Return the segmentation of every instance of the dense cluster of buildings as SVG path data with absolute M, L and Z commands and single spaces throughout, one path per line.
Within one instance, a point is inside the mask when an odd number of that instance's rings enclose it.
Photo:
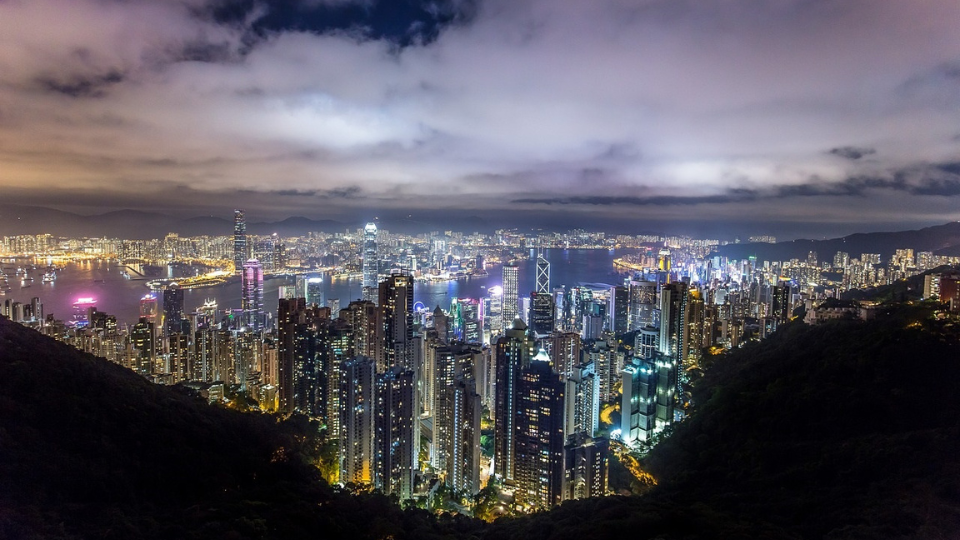
M 321 421 L 327 438 L 337 443 L 339 463 L 336 482 L 372 486 L 403 500 L 427 496 L 441 483 L 466 496 L 478 493 L 492 477 L 521 509 L 546 508 L 565 500 L 606 494 L 610 444 L 641 445 L 684 416 L 690 405 L 689 383 L 699 370 L 703 356 L 766 336 L 792 317 L 796 307 L 835 295 L 839 289 L 898 279 L 945 261 L 900 249 L 886 267 L 877 255 L 836 253 L 831 264 L 818 262 L 816 254 L 786 262 L 731 261 L 708 255 L 717 242 L 676 238 L 613 237 L 582 231 L 528 238 L 501 231 L 495 238 L 434 233 L 415 240 L 379 231 L 372 222 L 352 236 L 320 235 L 297 239 L 248 237 L 243 211 L 236 212 L 232 239 L 182 239 L 172 234 L 161 241 L 117 241 L 96 247 L 135 258 L 184 256 L 227 261 L 239 280 L 242 306 L 225 310 L 210 301 L 191 313 L 184 312 L 183 291 L 173 282 L 142 298 L 138 323 L 126 327 L 90 303 L 78 302 L 74 322 L 45 317 L 39 298 L 28 304 L 4 301 L 1 314 L 142 374 L 160 384 L 192 384 L 212 400 L 251 397 L 265 410 L 284 414 L 301 413 Z M 620 263 L 626 279 L 611 288 L 555 286 L 543 247 L 587 245 L 605 246 L 636 246 L 637 254 Z M 482 298 L 453 298 L 449 306 L 422 307 L 414 305 L 414 281 L 421 273 L 468 267 L 485 272 L 488 261 L 500 261 L 501 284 Z M 323 299 L 316 277 L 298 274 L 294 285 L 281 287 L 278 307 L 264 306 L 263 274 L 298 267 L 305 262 L 358 271 L 362 280 L 361 297 L 347 303 Z M 531 246 L 537 247 L 533 291 L 520 291 L 520 266 L 508 261 Z M 959 278 L 949 275 L 926 284 L 960 303 Z M 60 243 L 43 235 L 29 245 L 4 238 L 5 249 L 55 250 Z M 602 432 L 599 420 L 603 403 L 619 404 L 620 424 Z M 490 445 L 480 444 L 482 431 L 490 432 Z

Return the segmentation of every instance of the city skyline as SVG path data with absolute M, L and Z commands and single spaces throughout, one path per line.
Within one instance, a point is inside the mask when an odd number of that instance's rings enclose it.
M 610 224 L 777 224 L 764 234 L 821 236 L 924 226 L 955 220 L 960 183 L 957 81 L 960 37 L 953 28 L 960 6 L 952 2 L 732 2 L 710 6 L 665 2 L 419 2 L 287 1 L 266 4 L 242 1 L 118 2 L 45 0 L 1 4 L 0 140 L 4 149 L 0 185 L 4 203 L 54 208 L 89 215 L 128 208 L 180 216 L 229 216 L 234 208 L 244 208 L 253 222 L 297 216 L 361 224 L 376 217 L 435 223 L 471 216 L 493 222 L 505 214 L 526 222 L 606 227 Z

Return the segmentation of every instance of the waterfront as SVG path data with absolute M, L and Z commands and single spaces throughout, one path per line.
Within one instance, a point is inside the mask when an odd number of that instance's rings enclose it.
M 54 282 L 42 283 L 41 278 L 45 269 L 42 261 L 28 274 L 35 279 L 31 282 L 22 282 L 14 275 L 10 275 L 10 290 L 0 301 L 8 299 L 28 304 L 33 297 L 40 297 L 46 315 L 52 313 L 59 319 L 68 320 L 73 312 L 73 303 L 79 298 L 94 298 L 99 310 L 116 316 L 120 324 L 134 324 L 139 316 L 139 299 L 150 292 L 144 280 L 127 279 L 123 274 L 124 266 L 112 261 L 95 259 L 69 263 L 63 266 Z M 623 255 L 625 250 L 614 251 L 590 249 L 547 249 L 545 255 L 551 265 L 551 287 L 589 285 L 597 288 L 619 283 L 622 278 L 615 273 L 612 260 Z M 500 266 L 489 268 L 489 275 L 439 282 L 417 282 L 414 291 L 414 300 L 432 308 L 438 305 L 447 310 L 453 297 L 479 298 L 487 295 L 488 288 L 502 284 Z M 236 281 L 209 287 L 184 290 L 184 310 L 193 312 L 207 299 L 214 299 L 221 309 L 240 308 L 240 286 Z M 339 299 L 342 307 L 361 296 L 361 281 L 357 279 L 331 279 L 328 275 L 323 282 L 322 292 L 325 300 Z M 292 277 L 267 278 L 264 283 L 264 307 L 267 312 L 275 312 L 279 296 L 279 286 L 295 284 Z M 521 298 L 534 289 L 535 257 L 531 252 L 531 258 L 517 262 L 520 269 L 519 290 Z M 188 266 L 165 266 L 164 277 L 172 278 L 195 274 Z M 19 264 L 7 262 L 2 265 L 8 269 Z

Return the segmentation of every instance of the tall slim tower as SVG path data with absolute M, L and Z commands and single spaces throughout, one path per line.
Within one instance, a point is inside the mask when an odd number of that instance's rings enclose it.
M 510 264 L 505 264 L 502 268 L 502 323 L 501 327 L 505 331 L 512 327 L 514 320 L 518 317 L 519 273 L 519 269 L 516 265 Z
M 545 256 L 541 249 L 538 254 L 536 265 L 536 283 L 535 292 L 538 293 L 549 294 L 550 290 L 550 264 L 545 257 Z
M 341 483 L 373 484 L 374 448 L 374 417 L 375 387 L 374 362 L 367 357 L 358 356 L 343 362 L 340 366 L 340 408 L 338 412 L 340 416 L 339 428 L 340 478 Z
M 378 271 L 377 238 L 377 228 L 376 224 L 371 222 L 365 225 L 363 237 L 362 267 L 363 275 L 362 288 L 363 300 L 377 303 Z
M 295 405 L 295 386 L 296 378 L 295 371 L 297 364 L 297 353 L 305 349 L 300 345 L 298 337 L 298 326 L 302 326 L 306 307 L 304 298 L 292 299 L 279 298 L 277 321 L 278 341 L 278 360 L 279 412 L 287 414 L 293 412 Z
M 253 332 L 257 332 L 263 329 L 263 275 L 262 268 L 257 260 L 252 259 L 243 264 L 241 300 L 241 306 L 243 314 L 243 325 Z
M 511 482 L 514 478 L 516 465 L 515 460 L 516 434 L 518 391 L 517 386 L 521 370 L 529 365 L 533 344 L 527 335 L 527 328 L 523 321 L 516 321 L 496 343 L 495 421 L 494 432 L 495 437 L 494 448 L 494 472 L 503 480 Z
M 246 228 L 244 211 L 238 208 L 234 213 L 234 256 L 235 274 L 240 274 L 243 270 L 243 265 L 247 258 L 247 251 Z
M 420 436 L 416 402 L 416 382 L 414 372 L 395 365 L 376 379 L 376 398 L 374 466 L 374 485 L 387 495 L 396 494 L 401 501 L 411 498 L 413 493 L 415 476 L 418 466 Z

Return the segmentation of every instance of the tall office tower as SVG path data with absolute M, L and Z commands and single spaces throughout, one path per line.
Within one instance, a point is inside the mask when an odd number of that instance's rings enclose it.
M 310 277 L 305 280 L 305 287 L 304 296 L 307 304 L 315 304 L 318 306 L 323 306 L 325 305 L 322 292 L 323 284 L 323 278 L 318 276 Z
M 523 504 L 535 508 L 550 508 L 560 503 L 562 499 L 564 470 L 563 448 L 564 444 L 564 395 L 565 385 L 554 372 L 548 361 L 533 360 L 526 368 L 521 369 L 517 384 L 517 394 L 515 444 L 515 477 L 518 497 Z
M 255 332 L 262 331 L 264 323 L 263 298 L 263 272 L 260 264 L 256 259 L 252 259 L 243 264 L 241 306 L 243 314 L 243 325 L 249 330 Z
M 656 426 L 657 400 L 657 369 L 652 361 L 636 359 L 630 364 L 626 365 L 622 373 L 621 424 L 621 438 L 627 446 L 637 441 L 648 441 L 654 433 Z
M 157 297 L 155 293 L 148 293 L 141 298 L 140 303 L 140 317 L 145 318 L 150 322 L 155 323 L 159 311 Z
M 163 290 L 163 312 L 164 316 L 163 325 L 165 335 L 179 334 L 183 332 L 183 310 L 184 300 L 183 291 L 176 283 L 172 283 Z
M 621 286 L 613 286 L 610 291 L 609 308 L 610 320 L 609 329 L 616 334 L 622 334 L 627 332 L 629 328 L 629 300 L 630 296 L 627 287 Z
M 684 371 L 688 346 L 687 326 L 688 322 L 688 292 L 687 285 L 682 282 L 675 282 L 664 286 L 661 290 L 660 315 L 660 328 L 659 351 L 662 355 L 669 357 L 676 364 L 676 368 L 679 374 Z M 680 393 L 680 379 L 676 375 L 677 385 L 676 392 Z
M 233 255 L 235 274 L 242 274 L 244 262 L 247 260 L 247 248 L 246 227 L 244 211 L 239 209 L 234 211 L 234 250 Z
M 655 323 L 654 318 L 654 313 L 657 307 L 656 303 L 657 297 L 657 283 L 649 281 L 641 281 L 631 280 L 629 284 L 629 319 L 628 330 L 636 330 Z
M 584 434 L 577 434 L 569 440 L 564 449 L 564 481 L 563 500 L 570 500 L 604 496 L 607 491 L 607 486 L 609 451 L 609 440 L 604 438 L 597 438 Z
M 339 410 L 339 444 L 340 482 L 344 484 L 351 483 L 373 485 L 374 448 L 375 366 L 373 360 L 364 356 L 358 356 L 340 363 L 339 370 L 340 374 L 339 399 L 341 406 Z
M 705 311 L 705 304 L 703 296 L 703 292 L 699 289 L 691 288 L 688 293 L 687 313 L 686 349 L 684 362 L 688 366 L 698 366 L 702 357 L 703 341 L 703 331 Z
M 469 343 L 480 343 L 482 340 L 482 306 L 479 300 L 463 298 L 454 298 L 451 304 L 451 317 L 453 324 L 453 338 L 462 341 Z
M 517 385 L 521 370 L 529 365 L 532 355 L 533 341 L 528 338 L 526 325 L 516 319 L 513 324 L 497 342 L 495 397 L 495 415 L 494 468 L 495 474 L 505 481 L 513 481 L 515 473 L 515 456 L 518 389 Z
M 306 306 L 304 298 L 290 299 L 280 298 L 277 317 L 278 351 L 278 386 L 279 400 L 278 413 L 289 414 L 294 411 L 295 397 L 296 366 L 304 360 L 297 355 L 306 354 L 306 347 L 300 342 L 306 337 L 297 329 L 304 327 Z
M 414 488 L 415 475 L 418 469 L 418 459 L 420 438 L 418 413 L 416 405 L 416 377 L 413 371 L 398 365 L 390 367 L 384 374 L 378 376 L 376 384 L 374 485 L 387 495 L 397 495 L 401 501 L 411 498 Z
M 536 262 L 536 270 L 535 293 L 539 293 L 548 294 L 550 291 L 550 264 L 547 260 L 542 250 L 540 250 Z
M 378 372 L 384 372 L 388 367 L 399 366 L 408 369 L 416 369 L 414 354 L 413 331 L 413 294 L 414 284 L 412 276 L 405 274 L 394 274 L 379 285 L 379 303 L 382 325 L 382 361 L 378 366 Z
M 555 313 L 556 309 L 553 296 L 549 293 L 535 293 L 531 294 L 530 325 L 533 331 L 539 336 L 544 336 L 548 335 L 554 331 L 556 318 Z
M 450 345 L 436 347 L 430 356 L 435 364 L 433 371 L 434 401 L 431 405 L 434 418 L 434 448 L 432 464 L 436 469 L 443 471 L 448 469 L 448 463 L 454 449 L 454 441 L 462 427 L 462 416 L 459 422 L 454 419 L 460 414 L 455 409 L 455 394 L 452 390 L 455 383 L 462 380 L 474 380 L 474 369 L 481 352 L 481 348 L 460 343 L 454 343 Z
M 153 368 L 155 356 L 155 350 L 156 336 L 154 323 L 150 321 L 145 317 L 141 317 L 136 325 L 133 326 L 130 335 L 130 340 L 134 350 L 138 353 L 135 363 L 135 371 L 143 376 L 147 376 L 153 373 Z
M 658 269 L 662 275 L 666 274 L 669 283 L 669 275 L 671 271 L 671 255 L 670 251 L 666 248 L 660 248 L 658 255 Z
M 599 380 L 595 372 L 595 367 L 593 363 L 587 363 L 576 368 L 572 374 L 566 377 L 565 420 L 564 434 L 565 440 L 576 433 L 584 433 L 592 437 L 599 427 Z
M 339 318 L 345 321 L 351 326 L 353 333 L 353 348 L 356 354 L 376 360 L 381 357 L 381 343 L 379 337 L 380 314 L 375 303 L 370 301 L 360 300 L 351 302 L 346 308 L 340 310 Z
M 362 269 L 363 273 L 362 290 L 362 299 L 376 303 L 377 299 L 379 264 L 377 249 L 377 228 L 376 224 L 371 222 L 366 224 L 363 235 Z
M 659 347 L 659 329 L 652 326 L 646 326 L 638 331 L 635 338 L 633 356 L 637 358 L 649 360 L 653 360 Z
M 224 382 L 226 384 L 232 384 L 236 381 L 237 375 L 233 360 L 235 344 L 234 333 L 230 330 L 225 328 L 216 331 L 215 368 L 216 380 Z
M 501 307 L 502 321 L 501 327 L 504 332 L 512 327 L 514 320 L 518 317 L 519 311 L 519 269 L 516 265 L 510 264 L 505 264 L 502 268 L 502 303 Z
M 789 320 L 790 316 L 790 302 L 791 288 L 788 283 L 784 282 L 773 288 L 772 314 L 776 319 L 779 325 Z

